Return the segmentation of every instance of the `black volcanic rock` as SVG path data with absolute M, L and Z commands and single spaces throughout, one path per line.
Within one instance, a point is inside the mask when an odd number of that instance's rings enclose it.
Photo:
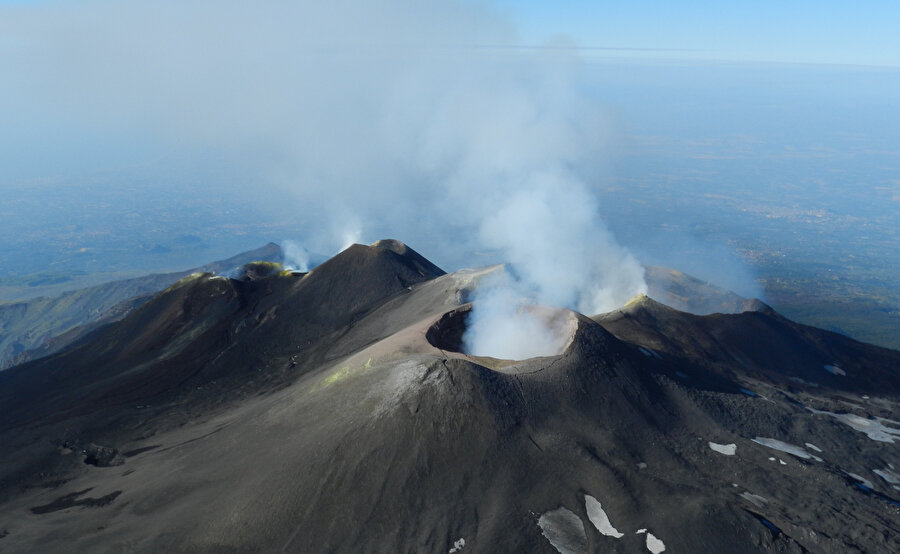
M 239 254 L 230 258 L 185 271 L 172 273 L 158 274 L 112 282 L 63 293 L 55 297 L 41 297 L 23 301 L 0 303 L 0 370 L 51 354 L 61 350 L 97 328 L 120 319 L 154 295 L 182 278 L 196 272 L 223 273 L 252 261 L 280 261 L 282 257 L 281 248 L 270 242 L 263 247 Z
M 900 372 L 896 371 L 898 358 L 897 351 L 860 343 L 843 335 L 795 323 L 781 316 L 765 305 L 760 310 L 734 314 L 716 314 L 698 316 L 677 311 L 646 297 L 639 297 L 620 310 L 598 316 L 594 319 L 618 337 L 631 343 L 692 360 L 696 364 L 729 368 L 735 366 L 759 378 L 765 377 L 779 383 L 791 382 L 792 386 L 809 388 L 824 384 L 830 387 L 864 393 L 893 394 L 900 392 Z M 840 371 L 827 371 L 827 366 L 838 367 Z
M 900 354 L 792 323 L 770 310 L 730 315 L 692 316 L 641 297 L 619 311 L 591 318 L 561 311 L 575 332 L 561 355 L 520 360 L 475 358 L 458 351 L 468 309 L 467 292 L 484 272 L 444 273 L 400 242 L 382 241 L 371 246 L 355 245 L 307 274 L 278 273 L 245 282 L 201 273 L 183 280 L 72 349 L 0 373 L 0 530 L 0 550 L 54 552 L 358 552 L 552 552 L 569 550 L 593 552 L 695 552 L 893 552 L 900 549 L 900 471 L 897 369 Z M 118 465 L 85 464 L 84 445 L 93 445 Z

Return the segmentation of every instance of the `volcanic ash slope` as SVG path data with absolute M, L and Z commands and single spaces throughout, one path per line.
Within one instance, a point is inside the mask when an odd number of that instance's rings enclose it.
M 768 310 L 725 316 L 690 316 L 645 299 L 593 319 L 562 310 L 556 315 L 571 323 L 572 339 L 560 355 L 519 361 L 472 357 L 458 351 L 468 312 L 467 293 L 487 270 L 446 274 L 397 240 L 354 246 L 308 273 L 236 280 L 199 273 L 178 283 L 123 319 L 65 352 L 7 370 L 0 375 L 0 497 L 0 550 L 54 552 L 446 552 L 794 552 L 899 551 L 897 493 L 892 482 L 900 465 L 895 437 L 900 354 L 795 324 Z

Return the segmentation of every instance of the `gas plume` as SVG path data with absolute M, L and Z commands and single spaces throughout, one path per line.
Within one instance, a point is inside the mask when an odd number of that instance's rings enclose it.
M 302 272 L 307 272 L 310 268 L 310 254 L 303 245 L 296 241 L 292 240 L 283 240 L 281 244 L 283 259 L 283 264 L 286 269 L 294 270 Z
M 515 43 L 515 30 L 500 14 L 470 1 L 415 2 L 410 0 L 313 2 L 161 1 L 152 3 L 100 0 L 3 8 L 0 69 L 15 70 L 18 78 L 0 98 L 13 96 L 20 108 L 76 122 L 93 132 L 142 133 L 177 150 L 215 152 L 252 181 L 246 184 L 248 201 L 294 211 L 303 231 L 303 243 L 290 247 L 301 270 L 305 252 L 333 252 L 353 241 L 395 237 L 405 240 L 449 269 L 472 264 L 471 251 L 490 253 L 475 263 L 508 262 L 509 274 L 505 285 L 477 291 L 473 329 L 494 329 L 519 313 L 522 302 L 572 308 L 588 313 L 610 310 L 646 288 L 641 266 L 611 235 L 599 216 L 599 200 L 590 179 L 601 172 L 609 135 L 602 110 L 579 85 L 580 62 L 571 48 L 517 50 L 496 47 Z M 549 330 L 539 327 L 523 340 L 496 339 L 535 346 Z M 535 355 L 504 351 L 504 357 Z

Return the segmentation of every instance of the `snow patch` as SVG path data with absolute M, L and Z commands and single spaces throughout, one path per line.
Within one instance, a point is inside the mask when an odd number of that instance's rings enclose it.
M 666 548 L 663 542 L 652 534 L 648 532 L 646 539 L 646 546 L 649 551 L 653 554 L 659 554 L 667 549 Z
M 857 481 L 864 486 L 869 489 L 873 489 L 874 487 L 872 482 L 865 478 L 859 475 L 853 473 L 845 472 L 847 475 Z
M 803 459 L 812 459 L 819 462 L 823 461 L 822 459 L 810 453 L 803 448 L 798 446 L 783 442 L 773 438 L 757 437 L 752 441 L 763 446 L 790 454 Z M 783 466 L 787 464 L 779 459 Z
M 464 538 L 461 538 L 453 543 L 453 547 L 449 550 L 449 554 L 454 554 L 460 551 L 464 548 L 466 543 Z
M 871 419 L 848 413 L 843 413 L 839 414 L 815 409 L 807 407 L 807 409 L 815 414 L 831 416 L 854 429 L 867 435 L 871 440 L 888 443 L 894 443 L 895 439 L 900 438 L 900 429 L 886 425 L 886 423 L 892 424 L 896 426 L 900 426 L 900 422 L 888 419 L 877 417 Z
M 846 372 L 836 365 L 824 365 L 824 369 L 833 375 L 846 376 Z
M 724 455 L 731 456 L 735 456 L 737 447 L 736 444 L 726 444 L 728 445 L 718 444 L 713 442 L 709 442 L 709 447 L 714 451 Z
M 585 505 L 588 518 L 601 534 L 616 538 L 620 538 L 625 535 L 618 531 L 612 525 L 607 515 L 603 509 L 600 502 L 594 497 L 589 495 L 585 495 Z
M 755 506 L 759 508 L 764 508 L 767 502 L 767 499 L 759 495 L 753 494 L 748 491 L 744 491 L 740 496 Z
M 546 512 L 539 517 L 538 524 L 542 533 L 556 550 L 562 554 L 579 554 L 587 551 L 587 537 L 582 521 L 576 514 L 564 507 L 559 507 L 558 509 Z
M 820 453 L 823 452 L 820 448 L 813 444 L 806 442 L 805 445 L 808 449 L 815 451 Z
M 878 475 L 887 482 L 892 485 L 900 485 L 900 475 L 899 475 L 888 469 L 878 470 L 877 469 L 872 472 Z

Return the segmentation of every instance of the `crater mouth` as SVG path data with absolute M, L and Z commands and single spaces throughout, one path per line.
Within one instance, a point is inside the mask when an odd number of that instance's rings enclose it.
M 430 326 L 426 333 L 426 340 L 435 348 L 476 358 L 486 362 L 490 360 L 509 362 L 540 357 L 556 356 L 562 354 L 572 342 L 578 327 L 578 320 L 574 313 L 568 310 L 541 306 L 525 306 L 519 309 L 521 313 L 507 320 L 500 322 L 501 325 L 513 327 L 521 326 L 524 333 L 531 333 L 529 340 L 540 345 L 521 356 L 503 355 L 511 352 L 505 342 L 510 333 L 486 347 L 482 344 L 480 351 L 474 352 L 470 351 L 471 345 L 475 343 L 466 333 L 472 329 L 472 320 L 477 316 L 477 305 L 469 304 L 446 313 Z M 539 336 L 535 336 L 534 323 L 539 323 Z M 521 341 L 522 336 L 509 338 Z
M 463 347 L 463 337 L 467 329 L 468 320 L 473 306 L 469 304 L 443 314 L 440 319 L 430 326 L 426 333 L 426 339 L 430 344 L 436 348 L 447 351 L 466 354 Z

